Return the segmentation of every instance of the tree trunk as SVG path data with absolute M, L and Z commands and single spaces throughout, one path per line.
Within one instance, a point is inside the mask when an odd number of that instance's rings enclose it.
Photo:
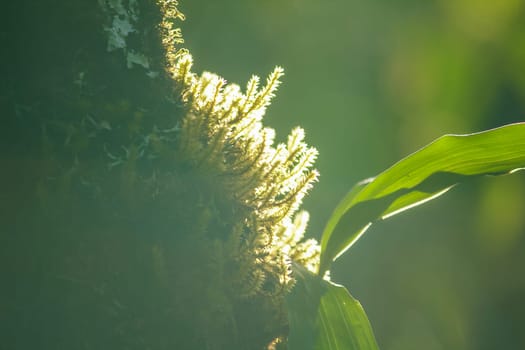
M 0 130 L 0 271 L 2 278 L 0 293 L 0 339 L 10 349 L 259 349 L 282 347 L 288 329 L 283 295 L 294 285 L 290 270 L 291 259 L 315 271 L 320 248 L 312 240 L 300 243 L 308 215 L 294 215 L 306 190 L 318 175 L 309 169 L 317 153 L 303 143 L 303 130 L 297 129 L 290 135 L 288 147 L 272 148 L 273 132 L 261 126 L 260 119 L 278 83 L 280 68 L 270 76 L 267 86 L 258 91 L 256 79 L 250 82 L 246 95 L 239 94 L 237 86 L 226 86 L 215 74 L 197 76 L 190 72 L 191 58 L 175 46 L 181 42 L 176 23 L 182 17 L 172 0 L 22 1 L 7 3 L 1 11 L 1 63 L 0 108 L 2 123 Z

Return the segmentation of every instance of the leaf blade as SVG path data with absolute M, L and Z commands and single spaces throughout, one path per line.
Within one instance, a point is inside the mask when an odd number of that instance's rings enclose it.
M 358 188 L 354 187 L 335 209 L 322 233 L 320 275 L 329 269 L 331 263 L 354 243 L 374 221 L 388 217 L 437 197 L 456 184 L 475 176 L 504 174 L 525 168 L 525 123 L 517 123 L 478 133 L 463 135 L 445 135 L 396 163 L 372 180 Z M 341 227 L 343 222 L 350 225 L 348 231 Z M 356 211 L 363 212 L 358 215 Z
M 290 330 L 288 342 L 288 350 L 377 350 L 378 348 L 370 323 L 360 303 L 342 286 L 329 282 L 299 266 L 294 266 L 294 275 L 298 282 L 286 299 L 289 314 Z

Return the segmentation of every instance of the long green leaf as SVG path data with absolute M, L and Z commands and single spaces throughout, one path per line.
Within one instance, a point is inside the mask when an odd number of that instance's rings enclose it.
M 343 199 L 334 211 L 323 232 L 321 243 L 321 265 L 319 273 L 322 275 L 330 266 L 331 262 L 349 248 L 366 230 L 374 221 L 388 217 L 437 197 L 458 183 L 475 176 L 505 174 L 525 167 L 525 123 L 516 123 L 483 132 L 465 135 L 445 135 L 425 147 L 403 159 L 373 179 L 357 184 Z
M 360 303 L 352 297 L 344 287 L 325 280 L 299 266 L 294 266 L 294 275 L 297 279 L 297 283 L 292 291 L 286 298 L 290 325 L 288 344 L 288 350 L 377 350 L 378 347 L 371 328 L 370 323 Z

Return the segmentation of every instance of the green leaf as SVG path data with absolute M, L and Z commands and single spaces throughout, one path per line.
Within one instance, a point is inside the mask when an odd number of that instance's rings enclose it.
M 523 169 L 525 165 L 525 123 L 516 123 L 483 132 L 465 135 L 445 135 L 425 147 L 403 159 L 376 177 L 357 184 L 343 199 L 334 211 L 323 232 L 321 243 L 321 257 L 320 276 L 329 268 L 331 263 L 354 243 L 374 221 L 392 216 L 402 211 L 423 203 L 439 196 L 455 185 L 471 177 L 483 175 L 500 175 Z
M 298 265 L 294 265 L 294 272 L 297 282 L 292 291 L 286 298 L 290 327 L 288 346 L 288 350 L 374 350 L 378 349 L 369 321 L 360 303 L 352 297 L 344 287 L 327 281 Z

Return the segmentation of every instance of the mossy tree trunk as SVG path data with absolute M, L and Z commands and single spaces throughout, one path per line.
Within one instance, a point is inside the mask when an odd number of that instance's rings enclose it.
M 174 93 L 174 86 L 164 72 L 164 54 L 158 32 L 161 15 L 154 1 L 22 1 L 2 4 L 0 105 L 1 111 L 0 144 L 0 285 L 0 337 L 3 345 L 10 349 L 194 349 L 219 348 L 221 340 L 211 345 L 205 333 L 216 330 L 203 329 L 191 321 L 195 299 L 189 299 L 185 280 L 176 275 L 176 264 L 197 276 L 204 271 L 199 267 L 192 268 L 203 256 L 185 256 L 180 242 L 174 243 L 174 236 L 181 235 L 193 227 L 202 197 L 200 185 L 193 176 L 179 169 L 181 176 L 166 179 L 161 189 L 154 169 L 161 164 L 169 166 L 170 159 L 148 159 L 137 154 L 155 148 L 153 133 L 171 136 L 168 131 L 177 126 L 182 112 Z M 183 303 L 174 294 L 183 294 L 191 302 Z M 142 138 L 148 138 L 149 144 L 138 150 Z
M 2 77 L 0 95 L 0 109 L 3 124 L 0 130 L 0 222 L 2 287 L 0 297 L 2 341 L 12 349 L 233 349 L 254 350 L 284 348 L 288 325 L 284 297 L 293 286 L 292 260 L 313 272 L 318 270 L 320 247 L 313 239 L 302 241 L 308 218 L 306 212 L 296 213 L 305 194 L 319 174 L 310 168 L 318 152 L 304 143 L 304 131 L 296 127 L 288 137 L 288 143 L 273 147 L 274 131 L 263 126 L 261 119 L 279 83 L 282 69 L 277 67 L 261 89 L 255 76 L 248 83 L 245 95 L 240 88 L 208 72 L 199 76 L 191 72 L 192 56 L 175 46 L 182 41 L 174 23 L 183 18 L 174 0 L 76 0 L 9 3 L 2 11 Z

